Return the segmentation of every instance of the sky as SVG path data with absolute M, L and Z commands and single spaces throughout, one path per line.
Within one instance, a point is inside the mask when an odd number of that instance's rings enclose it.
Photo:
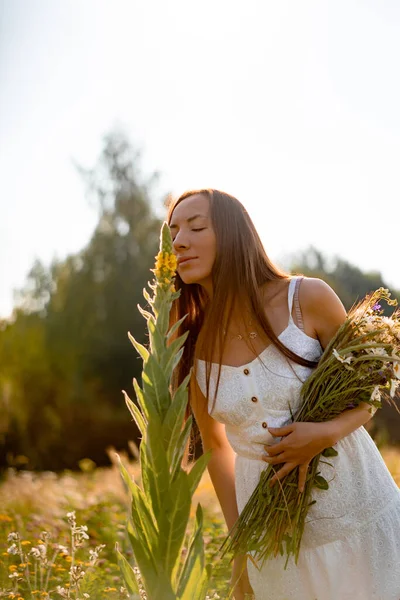
M 86 246 L 99 216 L 87 197 L 75 164 L 91 169 L 101 153 L 104 136 L 117 127 L 125 132 L 134 147 L 141 150 L 143 173 L 161 172 L 154 198 L 154 209 L 163 217 L 162 196 L 168 192 L 178 194 L 188 188 L 215 187 L 238 197 L 252 216 L 269 256 L 279 264 L 312 245 L 331 258 L 338 255 L 365 270 L 381 271 L 387 284 L 400 289 L 398 218 L 400 203 L 400 4 L 395 0 L 301 0 L 242 0 L 167 0 L 0 0 L 0 317 L 11 314 L 14 289 L 21 288 L 36 257 L 48 265 L 55 256 L 60 259 Z

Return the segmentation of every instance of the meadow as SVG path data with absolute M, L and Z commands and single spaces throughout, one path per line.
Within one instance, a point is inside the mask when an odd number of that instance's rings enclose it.
M 72 562 L 80 572 L 84 571 L 81 582 L 79 599 L 118 600 L 128 598 L 119 569 L 115 549 L 116 542 L 129 561 L 132 556 L 126 530 L 130 507 L 128 495 L 123 485 L 115 458 L 115 453 L 111 450 L 109 455 L 113 462 L 111 467 L 99 468 L 89 459 L 81 460 L 81 472 L 65 472 L 58 474 L 51 472 L 8 471 L 0 485 L 0 597 L 21 600 L 44 598 L 75 598 L 75 594 L 68 597 L 69 570 Z M 228 558 L 221 560 L 216 554 L 226 532 L 224 521 L 209 478 L 206 472 L 195 494 L 192 509 L 192 520 L 199 501 L 204 509 L 204 537 L 207 561 L 213 562 L 213 574 L 208 598 L 226 598 L 230 573 Z M 8 535 L 18 531 L 22 550 L 27 553 L 31 548 L 41 546 L 47 550 L 41 561 L 30 554 L 26 563 L 22 563 L 18 555 L 7 552 L 13 541 Z M 396 481 L 400 486 L 400 449 L 385 447 L 381 451 L 387 465 Z M 77 548 L 75 555 L 71 557 L 71 512 L 76 514 L 76 525 L 83 528 L 82 545 Z M 140 470 L 137 462 L 126 455 L 119 455 L 133 477 L 138 478 Z M 29 570 L 31 581 L 30 590 L 26 583 L 26 575 Z M 101 545 L 97 560 L 93 560 L 94 554 Z M 64 551 L 57 550 L 59 544 L 64 547 Z M 47 578 L 47 592 L 43 591 Z

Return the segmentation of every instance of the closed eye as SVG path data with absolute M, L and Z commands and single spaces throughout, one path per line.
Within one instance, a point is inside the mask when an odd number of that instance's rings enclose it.
M 204 228 L 194 228 L 190 231 L 198 232 L 206 229 L 206 227 L 202 227 Z M 176 236 L 175 235 L 172 239 L 172 241 L 174 241 Z

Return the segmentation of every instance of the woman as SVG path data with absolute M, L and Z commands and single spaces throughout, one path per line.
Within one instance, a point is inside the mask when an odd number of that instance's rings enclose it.
M 400 493 L 372 440 L 362 426 L 371 418 L 368 405 L 359 406 L 326 423 L 291 423 L 289 407 L 296 410 L 301 386 L 316 364 L 322 352 L 345 318 L 344 307 L 332 289 L 320 279 L 290 277 L 274 266 L 266 255 L 253 223 L 238 200 L 215 189 L 186 192 L 170 206 L 168 217 L 178 261 L 177 287 L 182 291 L 172 310 L 173 323 L 188 313 L 182 328 L 189 331 L 184 355 L 176 371 L 177 385 L 194 365 L 196 375 L 191 379 L 190 402 L 201 434 L 204 450 L 213 449 L 208 469 L 229 530 L 233 525 L 258 482 L 260 474 L 266 463 L 278 465 L 276 478 L 280 479 L 298 467 L 299 489 L 303 489 L 309 463 L 322 450 L 335 444 L 338 451 L 334 475 L 328 465 L 321 465 L 321 474 L 332 483 L 327 491 L 316 491 L 317 501 L 310 509 L 297 566 L 291 561 L 284 571 L 284 557 L 270 558 L 259 571 L 251 561 L 235 559 L 232 580 L 237 581 L 235 600 L 243 600 L 245 592 L 253 592 L 257 600 L 400 600 Z

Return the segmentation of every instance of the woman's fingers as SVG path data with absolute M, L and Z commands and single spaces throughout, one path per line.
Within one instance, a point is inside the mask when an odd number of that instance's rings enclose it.
M 299 475 L 298 488 L 300 492 L 303 492 L 306 481 L 309 464 L 310 463 L 305 463 L 299 466 Z
M 271 485 L 275 484 L 277 480 L 281 480 L 282 479 L 292 471 L 297 465 L 296 463 L 289 463 L 287 462 L 280 470 L 276 472 L 272 479 L 271 478 L 270 485 Z
M 264 447 L 267 452 L 269 456 L 275 456 L 281 453 L 286 449 L 287 445 L 283 439 L 282 441 L 276 444 L 270 445 L 265 445 Z
M 280 464 L 286 462 L 285 455 L 286 454 L 282 453 L 276 456 L 263 456 L 262 459 L 264 461 L 271 465 L 272 465 Z
M 294 431 L 295 425 L 294 423 L 283 427 L 276 428 L 278 427 L 269 427 L 268 430 L 273 436 L 280 437 L 285 436 L 289 434 Z

